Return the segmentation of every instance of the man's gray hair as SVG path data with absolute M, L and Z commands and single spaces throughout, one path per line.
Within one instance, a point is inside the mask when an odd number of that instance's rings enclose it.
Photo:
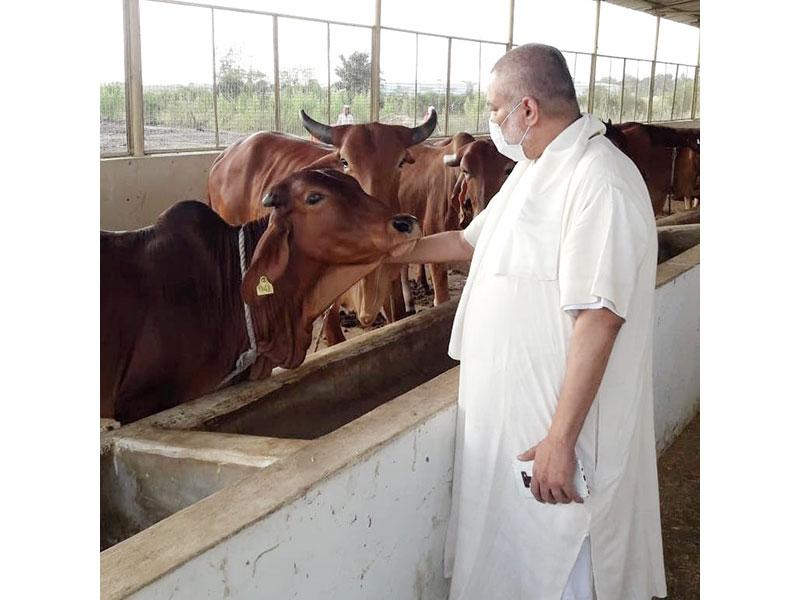
M 557 48 L 543 44 L 529 43 L 515 48 L 508 52 L 497 61 L 492 70 L 502 81 L 500 90 L 516 102 L 526 95 L 537 100 L 543 114 L 550 117 L 573 117 L 580 114 L 574 84 L 564 57 Z

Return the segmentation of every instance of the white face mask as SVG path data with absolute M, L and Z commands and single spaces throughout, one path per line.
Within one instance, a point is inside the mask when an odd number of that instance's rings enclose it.
M 523 160 L 527 160 L 522 147 L 522 143 L 531 127 L 528 127 L 519 142 L 515 144 L 511 144 L 506 141 L 502 132 L 502 126 L 514 111 L 522 104 L 521 100 L 508 114 L 501 124 L 495 123 L 489 118 L 489 130 L 491 138 L 499 152 L 508 158 L 514 161 L 519 162 Z

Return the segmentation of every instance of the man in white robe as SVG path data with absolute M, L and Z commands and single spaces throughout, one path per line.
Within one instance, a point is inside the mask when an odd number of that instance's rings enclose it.
M 461 361 L 452 508 L 445 547 L 445 576 L 451 577 L 450 600 L 645 600 L 666 595 L 660 524 L 653 415 L 652 352 L 657 235 L 647 189 L 634 164 L 604 137 L 604 124 L 592 115 L 581 116 L 567 65 L 558 49 L 531 43 L 508 52 L 493 68 L 487 95 L 492 137 L 499 150 L 519 163 L 485 210 L 463 232 L 447 232 L 423 238 L 412 251 L 393 262 L 472 262 L 457 311 L 450 343 L 449 355 Z M 582 500 L 573 484 L 577 458 L 582 463 L 590 493 Z M 520 494 L 520 470 L 534 467 L 530 494 Z

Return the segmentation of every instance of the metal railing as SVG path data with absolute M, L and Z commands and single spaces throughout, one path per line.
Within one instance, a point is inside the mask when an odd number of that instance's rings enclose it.
M 382 26 L 380 22 L 380 0 L 376 0 L 376 17 L 374 26 L 180 0 L 122 0 L 125 37 L 125 119 L 119 119 L 119 84 L 101 85 L 101 136 L 116 136 L 100 157 L 219 149 L 256 130 L 275 130 L 307 137 L 297 114 L 301 107 L 315 118 L 335 125 L 338 107 L 349 103 L 356 122 L 379 121 L 413 126 L 422 121 L 430 105 L 436 107 L 440 120 L 433 137 L 451 135 L 458 131 L 486 134 L 488 114 L 485 107 L 486 76 L 494 62 L 508 49 L 514 47 L 511 25 L 508 43 Z M 574 81 L 581 110 L 614 121 L 665 121 L 695 118 L 698 106 L 699 66 L 563 50 Z M 140 4 L 151 7 L 169 5 L 207 12 L 210 53 L 207 83 L 174 85 L 144 85 L 142 64 Z M 266 44 L 259 68 L 240 65 L 232 49 L 219 46 L 220 33 L 235 27 L 235 17 L 264 20 L 258 39 Z M 321 78 L 312 76 L 314 71 L 295 62 L 296 57 L 281 52 L 283 39 L 299 36 L 318 44 L 317 53 L 325 52 L 326 74 Z M 383 81 L 371 59 L 395 51 L 414 57 L 404 81 Z M 332 45 L 339 39 L 356 40 L 359 50 L 347 60 L 364 61 L 361 74 L 349 72 L 346 59 L 338 66 L 331 64 L 338 51 Z M 442 72 L 432 81 L 419 77 L 421 43 L 437 49 L 425 53 L 426 67 L 439 60 Z M 453 67 L 464 64 L 472 77 L 455 81 Z M 127 152 L 118 152 L 122 130 L 126 130 Z

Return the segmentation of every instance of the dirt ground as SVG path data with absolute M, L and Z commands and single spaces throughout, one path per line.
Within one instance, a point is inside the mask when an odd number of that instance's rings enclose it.
M 668 600 L 692 600 L 700 598 L 700 421 L 699 414 L 658 461 L 662 529 Z

